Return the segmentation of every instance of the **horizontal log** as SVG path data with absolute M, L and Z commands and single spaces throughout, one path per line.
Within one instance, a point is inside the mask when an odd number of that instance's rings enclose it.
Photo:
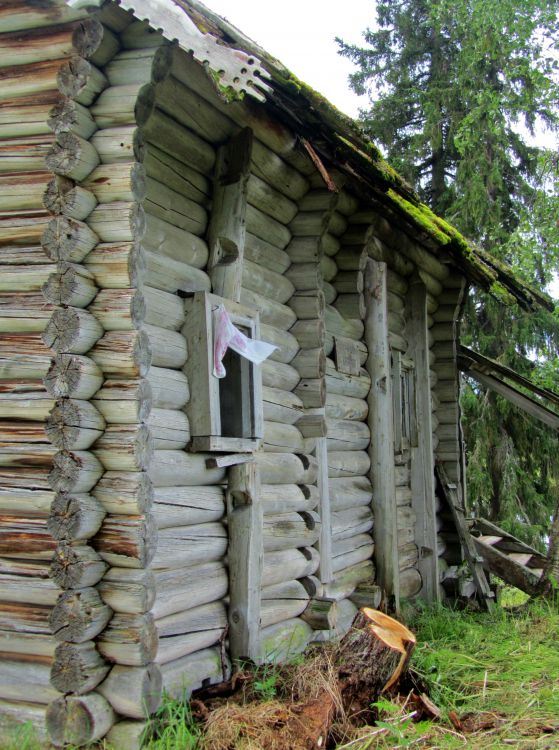
M 243 265 L 242 283 L 243 287 L 279 303 L 286 303 L 290 298 L 294 292 L 294 288 L 290 281 L 284 276 L 254 263 L 246 259 Z
M 300 581 L 293 580 L 263 587 L 261 594 L 261 627 L 264 628 L 300 615 L 304 612 L 310 601 L 309 595 Z
M 59 697 L 48 706 L 46 720 L 50 741 L 57 746 L 80 746 L 95 742 L 104 737 L 114 722 L 116 717 L 109 703 L 98 693 L 93 692 L 82 696 L 69 695 Z
M 60 354 L 54 358 L 45 376 L 45 386 L 49 394 L 54 398 L 70 397 L 87 400 L 93 396 L 100 387 L 103 381 L 103 376 L 99 367 L 89 358 L 73 354 Z
M 241 290 L 240 303 L 245 306 L 258 311 L 261 322 L 269 325 L 273 325 L 284 330 L 289 330 L 296 320 L 296 314 L 291 308 L 287 306 L 248 289 L 242 288 Z
M 262 395 L 264 415 L 264 419 L 268 421 L 279 422 L 290 425 L 294 424 L 299 420 L 303 413 L 303 404 L 300 398 L 292 392 L 275 388 L 263 387 Z
M 293 367 L 295 367 L 302 378 L 322 378 L 325 372 L 326 358 L 322 347 L 313 349 L 304 349 L 298 352 L 292 360 Z
M 363 336 L 364 327 L 362 321 L 353 319 L 349 320 L 343 318 L 337 309 L 327 304 L 325 314 L 325 322 L 327 331 L 334 336 L 340 336 L 350 338 L 356 340 L 360 343 Z
M 118 52 L 104 68 L 104 72 L 112 86 L 117 86 L 135 83 L 142 83 L 147 81 L 158 82 L 164 79 L 169 72 L 172 55 L 168 46 L 163 46 L 143 49 L 123 50 Z
M 55 540 L 81 541 L 94 536 L 100 527 L 106 512 L 100 502 L 89 494 L 74 494 L 58 493 L 51 506 L 46 528 Z
M 79 20 L 84 17 L 83 10 L 62 6 L 47 7 L 39 6 L 24 6 L 17 2 L 5 2 L 0 9 L 0 21 L 3 31 L 10 32 L 49 26 L 57 24 L 65 24 Z
M 206 242 L 192 233 L 179 228 L 170 223 L 149 214 L 146 218 L 146 231 L 143 244 L 147 250 L 190 265 L 198 269 L 203 268 L 206 264 L 209 256 L 209 252 Z
M 316 514 L 312 512 L 287 513 L 265 516 L 263 523 L 263 539 L 265 552 L 294 547 L 312 546 L 316 541 L 320 533 L 320 523 Z
M 304 484 L 306 473 L 309 467 L 309 462 L 306 456 L 301 456 L 290 453 L 256 453 L 256 460 L 260 469 L 262 484 Z
M 60 696 L 57 690 L 50 685 L 50 666 L 49 659 L 45 657 L 30 661 L 24 657 L 19 659 L 15 658 L 2 658 L 2 681 L 0 685 L 0 698 L 14 702 L 29 702 L 35 704 L 47 704 Z
M 55 643 L 50 634 L 41 634 L 33 632 L 29 633 L 23 632 L 13 632 L 9 629 L 5 631 L 0 629 L 0 649 L 4 656 L 10 658 L 26 657 L 31 659 L 36 658 L 44 658 L 53 659 L 55 650 Z
M 103 334 L 103 328 L 93 315 L 78 308 L 57 308 L 53 314 L 43 336 L 44 343 L 57 353 L 65 352 L 82 354 L 90 350 Z
M 129 243 L 115 244 L 103 243 L 96 246 L 87 256 L 84 260 L 84 267 L 92 274 L 96 285 L 101 288 L 120 289 L 139 286 L 145 272 L 145 259 L 137 245 Z
M 304 485 L 300 485 L 280 484 L 276 485 L 270 484 L 265 484 L 261 486 L 261 497 L 264 513 L 269 515 L 274 514 L 292 512 L 300 512 L 314 510 L 318 504 L 319 500 L 317 488 L 312 486 Z
M 201 563 L 221 560 L 226 553 L 228 541 L 227 531 L 222 523 L 214 522 L 181 527 L 160 529 L 158 533 L 157 547 L 151 564 L 154 570 L 180 566 L 196 565 Z
M 298 371 L 292 366 L 288 364 L 266 360 L 261 366 L 262 382 L 264 386 L 290 391 L 295 388 L 300 379 Z
M 110 379 L 105 382 L 103 387 L 96 393 L 92 403 L 109 424 L 132 424 L 145 421 L 148 417 L 152 406 L 151 388 L 148 382 L 144 380 L 124 380 Z
M 91 141 L 87 141 L 74 133 L 68 132 L 60 132 L 45 157 L 44 162 L 49 170 L 57 174 L 80 181 L 87 177 L 99 163 L 100 158 L 97 148 L 93 142 L 94 136 Z
M 11 442 L 0 443 L 0 466 L 7 467 L 16 467 L 23 468 L 26 466 L 35 466 L 47 468 L 51 465 L 53 459 L 56 451 L 54 447 L 47 444 L 39 444 L 36 442 L 27 443 Z
M 293 618 L 267 627 L 261 631 L 260 652 L 260 657 L 263 662 L 275 659 L 279 661 L 285 661 L 304 651 L 312 637 L 312 627 L 299 618 Z
M 96 642 L 97 647 L 101 655 L 107 662 L 131 666 L 145 666 L 154 660 L 158 650 L 158 634 L 153 617 L 150 613 L 142 614 L 120 614 L 114 615 L 106 629 L 101 633 Z
M 147 379 L 151 388 L 153 406 L 159 408 L 180 409 L 190 400 L 190 394 L 188 380 L 184 373 L 166 368 L 150 367 L 147 375 Z
M 351 597 L 360 584 L 374 579 L 375 571 L 373 563 L 369 560 L 365 560 L 340 570 L 336 572 L 333 582 L 328 584 L 325 588 L 328 597 L 332 598 L 338 602 L 348 597 Z
M 277 348 L 270 356 L 271 360 L 283 363 L 288 364 L 293 360 L 299 349 L 297 339 L 290 333 L 269 325 L 263 324 L 260 327 L 260 339 L 276 346 Z
M 170 662 L 161 666 L 163 681 L 163 689 L 167 694 L 176 699 L 184 700 L 188 699 L 193 691 L 204 685 L 214 684 L 223 680 L 224 674 L 227 678 L 230 673 L 230 667 L 227 659 L 222 658 L 219 648 L 209 648 Z
M 92 545 L 104 561 L 114 567 L 139 568 L 145 568 L 149 566 L 155 553 L 157 540 L 157 531 L 152 517 L 147 513 L 142 516 L 106 516 L 99 532 L 92 541 Z
M 141 719 L 154 713 L 161 702 L 162 692 L 161 672 L 157 666 L 152 663 L 146 666 L 133 667 L 116 664 L 99 688 L 99 692 L 104 696 L 118 714 L 132 718 Z
M 156 326 L 145 324 L 143 330 L 147 336 L 150 349 L 152 353 L 152 362 L 154 366 L 176 369 L 182 368 L 188 357 L 186 338 L 180 333 Z
M 160 183 L 167 185 L 172 190 L 204 207 L 208 206 L 210 196 L 212 192 L 211 182 L 208 177 L 176 160 L 173 156 L 158 148 L 151 142 L 146 149 L 144 164 L 147 175 Z
M 110 203 L 99 203 L 88 218 L 88 226 L 92 229 L 102 242 L 114 243 L 131 242 L 138 242 L 144 237 L 146 225 L 146 218 L 142 206 L 135 202 L 117 201 Z
M 50 486 L 48 482 L 48 468 L 36 467 L 32 466 L 24 469 L 5 467 L 0 468 L 0 485 L 6 488 L 49 490 Z
M 400 592 L 402 597 L 409 598 L 416 596 L 421 590 L 423 584 L 421 575 L 416 568 L 407 568 L 400 571 L 399 577 L 400 585 Z
M 294 393 L 300 398 L 305 408 L 321 408 L 325 405 L 326 397 L 326 389 L 323 376 L 318 378 L 305 378 L 301 380 L 295 389 Z
M 0 173 L 5 173 L 39 171 L 43 173 L 45 166 L 45 158 L 52 148 L 55 139 L 51 133 L 47 135 L 15 137 L 3 140 L 0 146 Z
M 328 476 L 332 478 L 355 477 L 363 476 L 367 475 L 370 465 L 370 461 L 368 455 L 363 451 L 332 451 L 328 450 Z
M 103 434 L 95 443 L 92 450 L 94 454 L 107 471 L 143 471 L 148 467 L 153 453 L 153 443 L 149 429 L 146 425 L 109 425 Z
M 365 450 L 369 444 L 370 440 L 370 432 L 368 427 L 365 423 L 352 420 L 335 420 L 327 418 L 328 450 L 339 451 L 358 451 Z
M 45 430 L 49 440 L 58 448 L 65 450 L 87 450 L 102 434 L 106 424 L 104 418 L 91 402 L 73 399 L 64 399 L 57 402 L 51 411 L 46 421 Z
M 289 453 L 304 453 L 304 445 L 303 438 L 300 431 L 295 425 L 276 422 L 268 422 L 264 421 L 264 428 L 263 447 L 265 451 L 270 451 L 274 453 L 286 452 Z
M 288 254 L 283 250 L 273 245 L 265 240 L 247 232 L 245 239 L 245 258 L 257 265 L 261 266 L 275 272 L 282 274 L 289 268 L 291 261 Z
M 58 136 L 63 133 L 70 132 L 86 141 L 90 138 L 97 129 L 97 126 L 93 118 L 89 109 L 81 104 L 69 98 L 59 96 L 49 111 L 46 123 L 52 132 Z
M 2 524 L 0 531 L 0 555 L 14 559 L 43 560 L 50 560 L 57 544 L 47 529 L 45 518 L 27 517 L 6 514 L 1 516 Z
M 61 643 L 57 645 L 51 671 L 51 683 L 60 693 L 68 693 L 85 694 L 93 690 L 102 681 L 109 671 L 109 666 L 100 655 L 93 643 L 89 642 L 76 644 L 70 643 Z
M 95 196 L 96 200 L 101 204 L 107 204 L 113 202 L 124 202 L 141 201 L 145 198 L 146 188 L 145 167 L 137 162 L 99 165 L 82 183 L 82 187 Z
M 39 392 L 37 393 L 0 393 L 0 418 L 30 421 L 44 421 L 54 405 L 54 400 L 50 398 L 44 393 Z
M 293 285 L 296 290 L 301 291 L 318 291 L 322 285 L 322 279 L 319 267 L 317 263 L 312 262 L 308 263 L 294 263 L 290 266 L 285 275 Z
M 96 206 L 97 200 L 94 194 L 80 186 L 76 185 L 73 181 L 61 176 L 57 176 L 50 180 L 44 192 L 43 199 L 43 204 L 45 208 L 55 214 L 62 214 L 73 219 L 82 220 L 86 218 Z
M 155 450 L 165 450 L 184 449 L 190 441 L 191 436 L 189 420 L 186 414 L 181 411 L 165 409 L 153 409 L 150 414 L 147 422 L 153 442 Z
M 22 292 L 18 293 L 0 293 L 0 332 L 38 332 L 44 330 L 53 311 L 53 306 L 45 302 L 44 296 L 36 292 Z
M 329 478 L 329 488 L 330 502 L 332 512 L 341 511 L 350 508 L 369 506 L 372 500 L 372 486 L 368 477 L 365 476 L 355 477 Z
M 142 569 L 122 568 L 109 568 L 97 587 L 102 599 L 114 612 L 126 614 L 143 614 L 148 612 L 152 609 L 155 599 L 155 577 L 151 571 Z
M 309 184 L 302 174 L 288 164 L 256 138 L 253 143 L 252 156 L 252 170 L 256 176 L 274 187 L 293 201 L 299 200 L 308 190 Z
M 59 597 L 56 604 L 52 610 L 49 619 L 54 638 L 58 641 L 64 641 L 72 643 L 83 643 L 90 640 L 100 633 L 106 626 L 110 619 L 112 612 L 109 607 L 102 602 L 96 590 L 90 587 L 74 591 L 63 592 Z
M 300 321 L 314 319 L 319 319 L 323 318 L 325 307 L 325 298 L 322 291 L 300 292 L 293 295 L 289 301 L 289 305 Z
M 326 282 L 331 282 L 336 276 L 338 272 L 338 268 L 335 261 L 329 256 L 323 255 L 320 260 L 318 264 L 322 280 Z
M 269 184 L 254 174 L 251 174 L 247 184 L 247 197 L 248 203 L 283 224 L 288 224 L 296 216 L 298 209 L 297 204 L 285 196 Z
M 368 412 L 367 402 L 363 399 L 350 396 L 341 395 L 334 393 L 327 393 L 326 398 L 326 417 L 331 420 L 341 419 L 344 420 L 353 420 L 362 421 L 366 419 Z
M 206 175 L 210 174 L 215 161 L 215 151 L 209 143 L 159 109 L 154 109 L 141 124 L 142 134 L 146 142 L 153 143 L 159 148 L 190 167 Z
M 151 359 L 151 352 L 148 338 L 146 333 L 142 331 L 125 331 L 121 332 L 107 332 L 89 353 L 91 358 L 102 370 L 107 375 L 121 377 L 144 377 L 150 365 Z
M 93 303 L 89 306 L 88 311 L 93 314 L 103 327 L 105 331 L 113 331 L 134 330 L 140 327 L 145 318 L 145 300 L 142 294 L 134 289 L 106 289 L 99 292 Z
M 145 145 L 139 129 L 133 125 L 120 127 L 110 128 L 96 131 L 91 138 L 90 142 L 98 155 L 97 163 L 108 164 L 127 163 L 135 161 L 142 162 Z
M 98 291 L 92 279 L 92 274 L 82 266 L 64 262 L 59 265 L 57 272 L 51 275 L 43 288 L 44 298 L 53 305 L 67 305 L 80 308 L 87 307 L 94 298 Z
M 332 550 L 333 557 L 332 562 L 332 567 L 334 573 L 357 564 L 371 559 L 374 551 L 374 544 L 371 534 L 360 534 L 354 537 L 333 543 Z
M 368 532 L 373 528 L 373 515 L 371 509 L 367 506 L 362 506 L 355 508 L 351 508 L 340 511 L 333 512 L 331 520 L 333 540 L 336 542 Z
M 315 319 L 299 320 L 292 327 L 290 331 L 298 340 L 301 349 L 315 349 L 323 346 L 325 338 L 325 329 L 323 320 L 320 317 Z
M 181 451 L 169 450 L 159 450 L 155 453 L 148 472 L 155 487 L 206 485 L 215 485 L 223 481 L 225 474 L 225 470 L 220 468 L 207 469 L 206 464 L 207 454 L 188 454 Z
M 225 513 L 225 501 L 223 488 L 218 486 L 210 486 L 206 487 L 173 487 L 159 488 L 155 491 L 152 512 L 158 529 L 179 527 L 191 525 L 208 523 L 221 520 Z
M 46 515 L 49 513 L 50 507 L 54 498 L 54 493 L 48 490 L 19 488 L 8 488 L 0 487 L 0 512 L 16 513 L 15 512 Z
M 136 82 L 127 84 L 108 86 L 100 93 L 91 107 L 91 112 L 99 128 L 103 129 L 128 125 L 137 123 L 134 112 L 137 100 L 146 82 Z
M 88 492 L 96 483 L 103 473 L 103 468 L 100 462 L 93 454 L 86 451 L 59 451 L 53 459 L 53 467 L 49 475 L 49 483 L 53 490 L 61 492 Z
M 291 233 L 288 227 L 249 204 L 247 205 L 246 222 L 247 231 L 256 236 L 268 242 L 282 250 L 285 250 L 291 238 Z
M 0 211 L 7 211 L 19 210 L 23 211 L 31 209 L 40 210 L 42 206 L 42 197 L 51 177 L 50 173 L 43 171 L 36 172 L 0 174 Z M 0 136 L 2 136 L 2 121 L 0 116 Z
M 203 236 L 207 228 L 208 216 L 206 210 L 198 203 L 173 190 L 155 179 L 148 177 L 146 184 L 146 196 L 144 204 L 145 209 L 148 214 L 163 220 L 181 229 L 198 236 Z
M 156 596 L 152 611 L 154 616 L 157 620 L 171 614 L 184 611 L 207 603 L 221 600 L 226 596 L 228 588 L 228 574 L 223 562 L 206 562 L 201 564 L 186 568 L 181 567 L 159 570 L 154 572 Z
M 169 292 L 185 292 L 190 294 L 197 291 L 209 291 L 211 287 L 210 278 L 205 272 L 186 263 L 152 252 L 145 251 L 144 255 L 146 264 L 146 277 L 149 281 L 150 286 Z
M 145 473 L 137 472 L 117 472 L 109 471 L 104 474 L 93 490 L 93 494 L 107 513 L 118 515 L 142 515 L 150 510 L 153 500 L 153 489 L 150 482 Z
M 57 547 L 51 562 L 50 573 L 56 586 L 65 589 L 79 589 L 95 585 L 101 580 L 108 566 L 100 557 L 91 546 L 84 544 L 69 544 L 61 541 Z
M 354 293 L 348 294 L 344 293 L 340 293 L 336 298 L 333 305 L 344 318 L 349 319 L 364 319 L 365 315 L 365 301 L 363 295 L 359 293 Z

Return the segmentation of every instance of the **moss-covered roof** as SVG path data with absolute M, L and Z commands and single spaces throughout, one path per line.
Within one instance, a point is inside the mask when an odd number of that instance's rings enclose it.
M 469 242 L 453 227 L 423 204 L 414 190 L 384 159 L 378 147 L 371 143 L 354 120 L 340 111 L 323 96 L 301 81 L 278 61 L 226 20 L 214 13 L 197 0 L 175 0 L 204 32 L 216 36 L 222 43 L 258 57 L 270 76 L 266 83 L 268 90 L 266 97 L 281 118 L 299 135 L 309 141 L 322 159 L 358 179 L 365 190 L 361 192 L 389 206 L 411 236 L 438 248 L 448 255 L 470 281 L 486 290 L 505 304 L 517 303 L 529 310 L 541 305 L 553 310 L 553 302 L 549 297 L 516 277 L 510 268 Z

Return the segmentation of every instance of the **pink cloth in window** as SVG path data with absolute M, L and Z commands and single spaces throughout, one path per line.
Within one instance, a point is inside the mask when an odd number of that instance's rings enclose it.
M 219 378 L 225 377 L 226 373 L 222 360 L 229 347 L 239 354 L 245 357 L 255 364 L 260 364 L 272 354 L 278 347 L 259 340 L 251 339 L 240 331 L 233 323 L 224 306 L 220 305 L 213 311 L 214 337 L 213 366 L 213 375 Z

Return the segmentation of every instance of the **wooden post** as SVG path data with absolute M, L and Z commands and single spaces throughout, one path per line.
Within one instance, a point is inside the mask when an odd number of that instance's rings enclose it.
M 420 596 L 431 604 L 440 601 L 434 477 L 434 459 L 432 439 L 431 398 L 429 367 L 429 349 L 427 319 L 427 301 L 426 286 L 418 279 L 410 283 L 408 294 L 407 327 L 406 332 L 409 343 L 408 352 L 415 364 L 415 411 L 416 429 L 412 430 L 411 453 L 411 477 L 412 507 L 415 512 L 415 541 L 419 550 L 418 568 L 422 578 L 423 584 Z
M 371 435 L 369 454 L 371 463 L 370 476 L 373 487 L 373 497 L 375 556 L 378 582 L 387 597 L 392 599 L 396 610 L 399 606 L 398 545 L 395 486 L 394 449 L 394 430 L 389 342 L 388 338 L 387 279 L 387 264 L 368 259 L 365 271 L 365 294 L 366 304 L 365 327 L 365 341 L 368 351 L 366 369 L 371 378 L 371 386 L 368 396 L 368 425 Z
M 214 193 L 214 203 L 209 231 L 210 260 L 209 264 L 213 290 L 215 294 L 239 302 L 240 300 L 246 228 L 247 183 L 250 172 L 250 164 L 252 145 L 252 131 L 246 128 L 233 138 L 220 150 L 216 172 L 216 181 Z
M 330 583 L 333 579 L 332 560 L 332 534 L 329 489 L 328 472 L 327 437 L 318 437 L 316 447 L 316 456 L 318 463 L 318 472 L 317 485 L 320 499 L 319 512 L 321 520 L 321 526 L 318 547 L 320 554 L 319 576 L 321 583 L 326 584 Z
M 259 660 L 260 646 L 260 634 L 261 584 L 263 565 L 263 513 L 261 504 L 259 470 L 255 461 L 231 466 L 228 471 L 227 510 L 229 537 L 229 595 L 230 599 L 229 618 L 229 636 L 232 661 L 238 661 L 244 659 Z

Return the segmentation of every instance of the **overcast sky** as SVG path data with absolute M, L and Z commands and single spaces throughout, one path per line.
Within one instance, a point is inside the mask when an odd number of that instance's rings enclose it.
M 227 19 L 283 63 L 298 77 L 325 96 L 341 110 L 352 116 L 356 116 L 359 107 L 367 104 L 367 97 L 359 97 L 349 90 L 348 76 L 356 67 L 336 53 L 338 48 L 334 40 L 337 35 L 347 42 L 362 42 L 361 32 L 367 27 L 374 25 L 375 9 L 375 0 L 282 0 L 278 4 L 260 0 L 203 0 L 209 8 Z

